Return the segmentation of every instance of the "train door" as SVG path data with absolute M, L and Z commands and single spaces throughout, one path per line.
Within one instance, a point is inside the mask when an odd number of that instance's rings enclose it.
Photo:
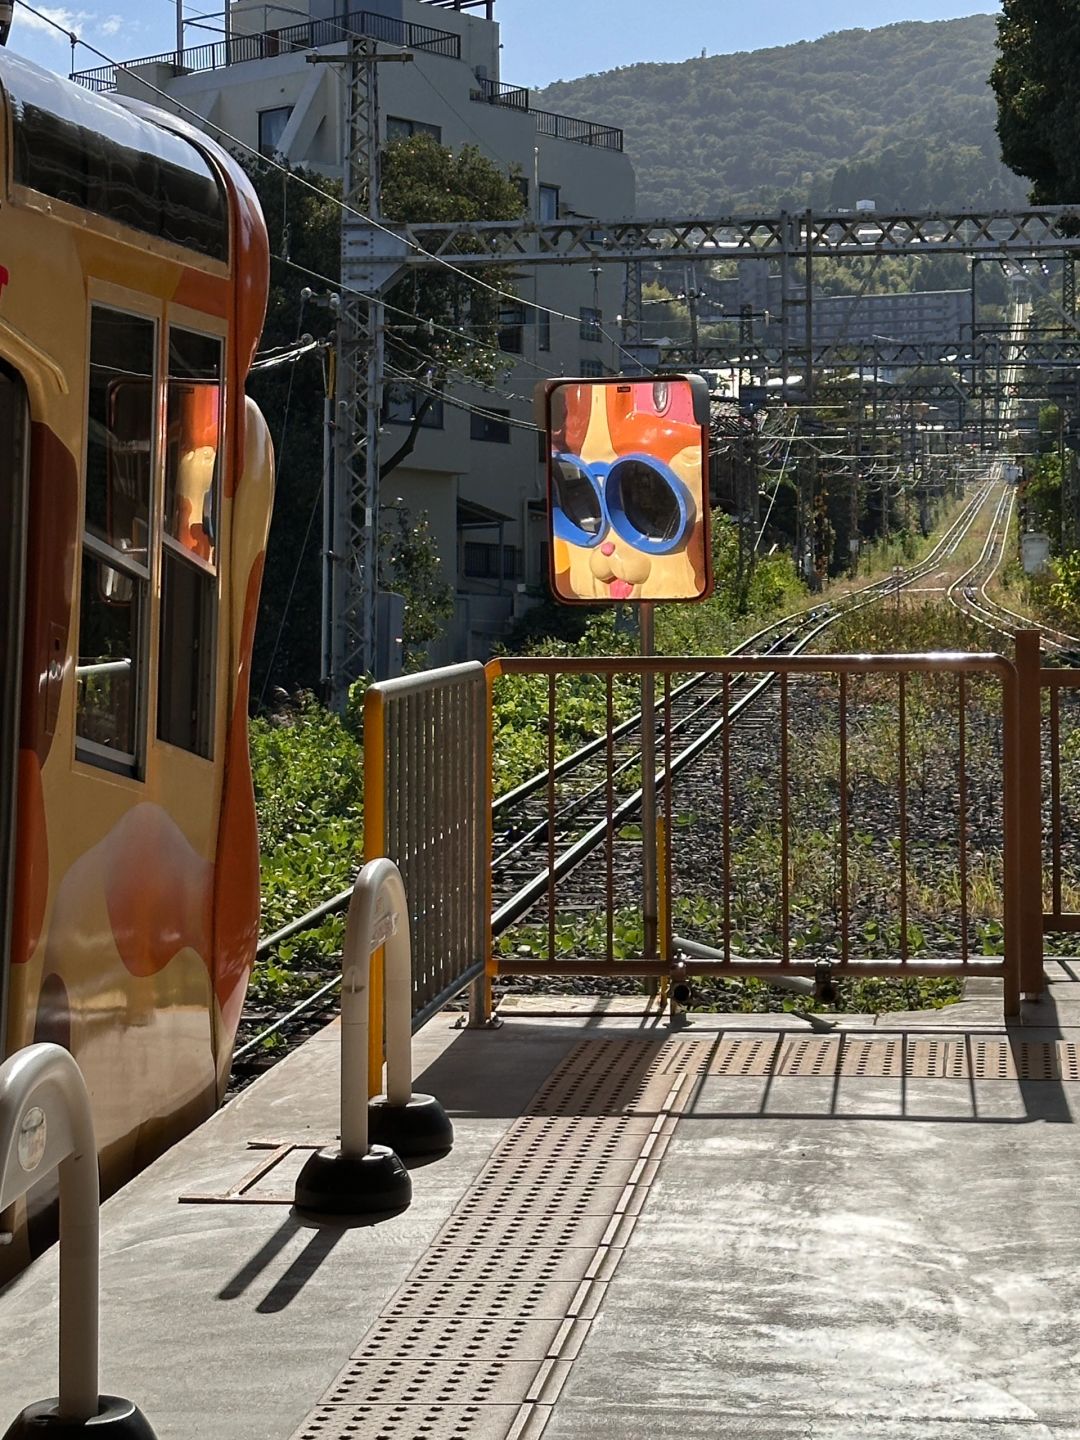
M 28 490 L 30 429 L 26 391 L 19 377 L 0 362 L 0 1060 L 7 1049 L 11 930 L 15 857 L 15 816 L 20 685 L 24 605 L 25 537 Z

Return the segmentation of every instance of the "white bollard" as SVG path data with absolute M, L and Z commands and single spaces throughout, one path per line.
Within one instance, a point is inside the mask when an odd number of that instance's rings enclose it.
M 143 1415 L 130 1401 L 98 1393 L 99 1231 L 99 1190 L 96 1145 L 88 1094 L 80 1069 L 70 1054 L 55 1044 L 36 1044 L 15 1053 L 0 1066 L 0 1211 L 23 1197 L 37 1183 L 58 1168 L 60 1199 L 59 1291 L 59 1396 L 27 1407 L 6 1431 L 5 1440 L 20 1440 L 31 1435 L 82 1436 L 90 1433 L 121 1436 L 126 1440 L 154 1440 L 154 1433 Z
M 405 1208 L 411 1200 L 411 1179 L 399 1155 L 443 1154 L 452 1146 L 452 1125 L 434 1097 L 412 1094 L 411 999 L 411 950 L 407 900 L 401 874 L 391 860 L 382 857 L 366 864 L 357 878 L 350 903 L 342 958 L 343 974 L 341 1017 L 340 1148 L 313 1152 L 297 1179 L 294 1199 L 298 1209 L 319 1213 L 354 1214 L 389 1212 Z M 384 974 L 387 1094 L 368 1102 L 368 1071 L 371 955 L 380 948 L 385 950 Z

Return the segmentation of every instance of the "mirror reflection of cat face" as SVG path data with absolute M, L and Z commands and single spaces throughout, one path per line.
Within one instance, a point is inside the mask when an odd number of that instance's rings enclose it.
M 686 381 L 663 380 L 603 386 L 577 383 L 557 387 L 551 394 L 553 538 L 554 584 L 559 598 L 583 601 L 618 601 L 696 599 L 706 592 L 708 581 L 705 547 L 701 431 L 694 414 L 692 389 Z

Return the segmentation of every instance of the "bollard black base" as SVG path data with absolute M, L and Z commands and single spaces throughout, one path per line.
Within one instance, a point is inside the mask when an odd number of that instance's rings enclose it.
M 75 1420 L 58 1414 L 59 1399 L 53 1398 L 37 1402 L 24 1409 L 5 1433 L 3 1440 L 31 1440 L 34 1436 L 46 1440 L 84 1440 L 88 1437 L 110 1437 L 114 1440 L 156 1440 L 155 1433 L 144 1415 L 132 1402 L 119 1397 L 103 1395 L 99 1397 L 99 1413 L 87 1420 Z
M 430 1095 L 412 1094 L 406 1106 L 391 1106 L 384 1094 L 370 1100 L 368 1115 L 369 1136 L 380 1144 L 390 1146 L 406 1159 L 446 1154 L 452 1149 L 454 1136 L 452 1123 L 438 1100 Z
M 338 1150 L 318 1150 L 308 1158 L 297 1179 L 294 1194 L 294 1202 L 297 1209 L 311 1214 L 348 1215 L 392 1214 L 408 1208 L 412 1197 L 411 1179 L 399 1156 L 386 1146 L 373 1144 L 366 1155 L 344 1155 Z

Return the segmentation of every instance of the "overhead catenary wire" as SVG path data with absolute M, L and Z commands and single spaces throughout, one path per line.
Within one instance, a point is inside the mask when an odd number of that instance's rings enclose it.
M 492 420 L 534 433 L 540 433 L 540 427 L 512 416 L 483 408 L 431 386 L 395 366 L 387 365 L 388 370 L 417 388 L 455 407 Z

